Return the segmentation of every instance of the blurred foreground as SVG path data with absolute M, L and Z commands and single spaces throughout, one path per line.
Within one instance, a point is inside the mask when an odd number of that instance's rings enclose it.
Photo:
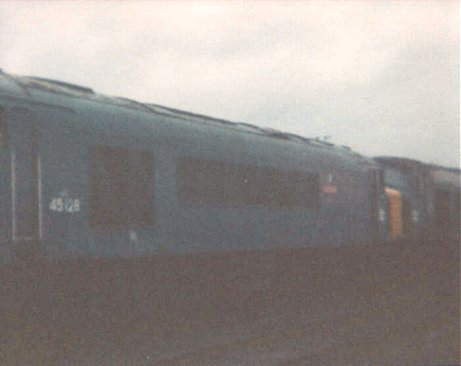
M 460 363 L 460 244 L 458 238 L 438 238 L 415 242 L 397 243 L 371 247 L 314 248 L 265 252 L 201 255 L 190 257 L 165 256 L 149 260 L 127 262 L 69 263 L 57 267 L 50 263 L 24 263 L 2 270 L 0 297 L 0 365 L 86 365 L 181 365 L 185 366 L 226 365 L 345 365 L 444 365 Z

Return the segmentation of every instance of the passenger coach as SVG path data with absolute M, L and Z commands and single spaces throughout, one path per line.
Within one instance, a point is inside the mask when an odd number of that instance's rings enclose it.
M 18 256 L 73 257 L 127 257 L 166 253 L 189 253 L 215 251 L 230 251 L 371 243 L 384 238 L 386 226 L 383 184 L 379 166 L 373 161 L 342 147 L 286 133 L 208 117 L 151 104 L 144 104 L 120 98 L 102 96 L 87 88 L 51 80 L 0 73 L 0 221 L 1 257 L 4 262 Z

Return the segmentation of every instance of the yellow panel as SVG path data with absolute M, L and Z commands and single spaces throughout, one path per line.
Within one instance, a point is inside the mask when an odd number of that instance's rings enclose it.
M 400 192 L 394 189 L 386 187 L 385 189 L 386 195 L 388 199 L 389 205 L 389 221 L 390 235 L 392 239 L 397 238 L 402 235 L 403 227 L 403 223 L 402 200 Z

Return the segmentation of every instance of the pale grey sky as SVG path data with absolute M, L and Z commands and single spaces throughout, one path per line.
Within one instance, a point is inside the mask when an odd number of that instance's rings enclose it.
M 296 133 L 309 137 L 331 135 L 333 142 L 347 145 L 366 155 L 393 155 L 459 167 L 460 147 L 459 2 L 439 1 L 321 1 L 269 1 L 212 2 L 132 1 L 82 2 L 0 1 L 0 67 L 10 73 L 47 77 L 92 87 L 96 92 L 127 97 L 237 121 L 242 121 Z

